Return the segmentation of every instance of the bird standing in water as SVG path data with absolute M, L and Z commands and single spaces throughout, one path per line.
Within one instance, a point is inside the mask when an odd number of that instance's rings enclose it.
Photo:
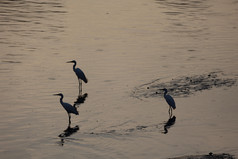
M 81 95 L 82 91 L 82 84 L 81 80 L 83 80 L 86 84 L 88 81 L 88 80 L 85 75 L 83 71 L 79 68 L 75 68 L 76 64 L 77 64 L 75 60 L 71 60 L 73 61 L 69 61 L 66 63 L 74 63 L 73 68 L 73 70 L 78 78 L 79 84 L 79 92 Z
M 164 92 L 164 97 L 169 106 L 169 115 L 172 116 L 172 108 L 175 109 L 176 109 L 176 105 L 174 99 L 169 95 L 167 95 L 167 91 L 168 92 L 166 88 L 165 88 L 161 90 L 165 91 Z
M 58 93 L 60 94 L 53 94 L 56 96 L 60 96 L 61 97 L 60 100 L 61 105 L 62 105 L 67 112 L 68 113 L 69 121 L 69 126 L 71 123 L 71 118 L 70 113 L 77 115 L 79 114 L 76 108 L 77 107 L 75 107 L 68 103 L 64 103 L 63 101 L 63 97 L 64 97 L 62 93 Z

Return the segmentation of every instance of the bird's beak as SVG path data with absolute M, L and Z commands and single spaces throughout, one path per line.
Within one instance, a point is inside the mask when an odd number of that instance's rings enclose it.
M 65 62 L 68 63 L 73 63 L 73 61 L 67 61 L 69 62 Z
M 55 96 L 59 96 L 59 94 L 52 94 Z

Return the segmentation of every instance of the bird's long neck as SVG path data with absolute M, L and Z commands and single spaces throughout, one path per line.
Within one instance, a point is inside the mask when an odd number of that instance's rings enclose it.
M 75 72 L 76 63 L 77 62 L 74 62 L 73 69 Z
M 63 95 L 61 95 L 60 102 L 62 105 L 63 103 Z
M 167 92 L 166 90 L 164 93 L 164 98 L 166 96 Z

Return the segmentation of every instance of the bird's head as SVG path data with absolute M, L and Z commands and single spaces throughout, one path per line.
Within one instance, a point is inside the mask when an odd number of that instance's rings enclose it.
M 161 89 L 159 89 L 165 92 L 166 93 L 167 93 L 167 89 L 165 88 Z
M 76 63 L 76 61 L 74 60 L 70 61 L 66 62 L 68 63 Z
M 57 93 L 59 94 L 52 94 L 55 96 L 61 96 L 62 98 L 63 94 L 61 93 Z

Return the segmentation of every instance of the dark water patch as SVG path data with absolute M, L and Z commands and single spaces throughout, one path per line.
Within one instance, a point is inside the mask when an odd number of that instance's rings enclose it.
M 13 61 L 9 60 L 5 60 L 1 62 L 6 63 L 22 63 L 19 61 Z
M 208 5 L 205 5 L 207 4 L 201 1 L 186 1 L 186 2 L 182 0 L 176 0 L 178 1 L 174 0 L 155 0 L 155 3 L 157 3 L 164 6 L 169 7 L 177 8 L 181 9 L 194 8 L 201 8 L 208 7 Z
M 142 130 L 148 127 L 149 126 L 137 126 L 136 129 L 138 130 Z
M 52 80 L 57 80 L 53 77 L 50 77 L 47 79 Z
M 160 96 L 162 97 L 164 92 L 159 89 L 167 88 L 170 95 L 174 97 L 187 97 L 199 91 L 202 91 L 211 89 L 215 87 L 230 87 L 236 84 L 237 79 L 235 77 L 233 78 L 227 77 L 224 73 L 220 71 L 221 72 L 212 72 L 200 75 L 188 76 L 184 76 L 173 79 L 169 81 L 163 82 L 162 79 L 157 79 L 145 84 L 143 84 L 135 88 L 132 92 L 132 97 L 138 98 L 140 99 Z
M 171 158 L 168 159 L 235 159 L 235 157 L 229 154 L 224 153 L 220 154 L 214 154 L 211 152 L 207 155 L 192 155 L 179 157 Z
M 9 56 L 24 56 L 24 54 L 19 54 L 18 54 L 9 53 L 5 55 Z
M 177 15 L 182 14 L 184 13 L 178 12 L 164 12 L 165 14 L 170 15 Z
M 9 73 L 10 69 L 8 68 L 0 68 L 0 73 Z
M 98 49 L 95 51 L 100 52 L 105 51 L 102 49 Z

